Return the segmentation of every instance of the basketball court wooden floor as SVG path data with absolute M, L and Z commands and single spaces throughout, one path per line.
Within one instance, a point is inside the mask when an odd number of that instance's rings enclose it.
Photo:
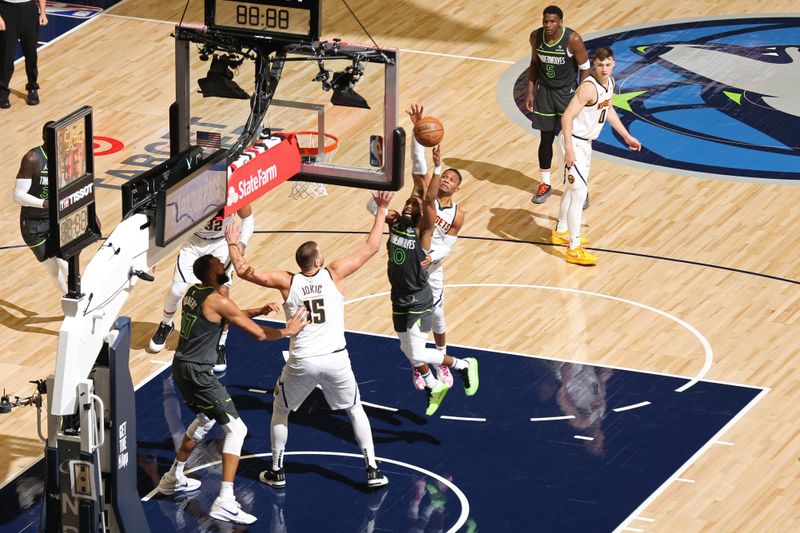
M 599 508 L 613 495 L 632 502 L 630 479 L 650 479 L 650 495 L 620 522 L 598 522 L 598 530 L 669 531 L 791 531 L 800 520 L 797 363 L 798 269 L 793 247 L 800 205 L 792 162 L 798 148 L 785 141 L 784 170 L 761 182 L 695 177 L 710 170 L 661 170 L 595 157 L 586 232 L 602 261 L 595 269 L 582 269 L 564 264 L 562 250 L 545 244 L 557 212 L 557 195 L 540 207 L 529 202 L 535 183 L 535 137 L 515 124 L 497 87 L 528 53 L 527 34 L 538 23 L 542 6 L 510 9 L 507 2 L 446 2 L 435 10 L 423 2 L 349 2 L 381 45 L 401 48 L 401 110 L 418 101 L 445 123 L 444 161 L 465 170 L 466 179 L 458 196 L 468 219 L 447 270 L 448 341 L 453 345 L 478 348 L 487 365 L 479 394 L 468 403 L 456 389 L 445 401 L 444 415 L 485 419 L 505 429 L 481 432 L 476 423 L 437 418 L 421 423 L 419 397 L 411 393 L 397 348 L 385 347 L 386 368 L 371 361 L 357 365 L 357 375 L 376 403 L 409 413 L 398 430 L 385 410 L 370 408 L 380 456 L 414 458 L 434 471 L 448 466 L 465 442 L 482 441 L 510 450 L 502 461 L 477 458 L 477 465 L 437 474 L 454 485 L 466 485 L 476 527 L 484 531 L 511 530 L 514 517 L 480 510 L 492 505 L 479 483 L 492 476 L 492 486 L 509 485 L 507 505 L 553 510 L 571 499 Z M 1 207 L 7 274 L 2 285 L 0 375 L 9 394 L 28 395 L 31 381 L 52 371 L 61 309 L 48 279 L 21 243 L 17 225 L 18 207 L 9 199 L 13 177 L 24 151 L 37 144 L 42 124 L 86 103 L 95 107 L 97 135 L 124 141 L 124 150 L 96 159 L 102 181 L 98 209 L 106 228 L 118 223 L 120 177 L 154 165 L 165 157 L 166 109 L 172 98 L 172 48 L 169 23 L 179 20 L 183 2 L 124 2 L 41 51 L 42 105 L 30 109 L 17 100 L 0 118 L 8 142 L 0 148 L 9 193 Z M 309 237 L 321 242 L 330 260 L 359 244 L 370 224 L 363 192 L 335 188 L 327 198 L 294 203 L 285 184 L 255 204 L 257 233 L 247 253 L 254 264 L 293 270 L 293 249 Z M 566 23 L 588 39 L 626 25 L 668 24 L 674 19 L 750 14 L 739 25 L 754 24 L 763 12 L 791 14 L 791 2 L 674 2 L 662 4 L 562 2 Z M 419 494 L 420 515 L 431 506 L 428 529 L 455 525 L 463 509 L 445 481 L 430 482 L 393 463 L 391 491 L 382 502 L 363 495 L 353 502 L 351 531 L 374 511 L 377 525 L 392 530 L 409 529 L 402 519 Z M 304 503 L 360 477 L 347 455 L 320 460 L 298 454 L 293 478 L 299 490 L 262 506 L 258 530 L 268 530 L 277 508 L 291 525 Z M 605 407 L 596 424 L 605 436 L 600 453 L 579 436 L 593 437 L 564 420 L 551 422 L 555 437 L 539 433 L 542 423 L 522 419 L 564 416 L 569 380 L 527 358 L 491 354 L 521 353 L 573 364 L 577 383 L 604 383 Z M 137 288 L 124 313 L 134 318 L 132 371 L 138 383 L 165 367 L 175 340 L 158 356 L 143 351 L 160 317 L 161 302 L 171 277 L 171 265 L 163 264 L 153 285 Z M 597 479 L 578 492 L 553 479 L 577 477 L 564 467 L 572 456 L 585 477 L 602 462 L 618 466 L 628 430 L 639 429 L 648 448 L 678 457 L 677 435 L 691 433 L 702 429 L 687 460 L 656 476 L 664 464 L 640 466 L 631 452 L 626 473 Z M 391 335 L 387 298 L 376 295 L 386 291 L 384 256 L 375 259 L 349 283 L 347 328 L 374 335 Z M 0 419 L 0 479 L 14 479 L 41 455 L 33 410 L 20 408 Z M 322 410 L 296 419 L 289 447 L 298 450 L 353 452 L 338 417 Z M 141 469 L 161 473 L 169 454 L 170 406 L 162 400 L 158 417 L 141 437 L 155 461 Z M 252 430 L 245 448 L 263 453 L 269 401 L 255 396 L 241 407 Z M 367 40 L 340 3 L 326 1 L 325 34 L 355 41 Z M 666 398 L 633 394 L 635 379 L 622 368 L 662 379 Z M 236 282 L 232 294 L 245 307 L 278 295 Z M 695 421 L 677 402 L 697 395 L 717 422 Z M 792 66 L 797 43 L 775 36 L 775 64 Z M 286 77 L 277 96 L 311 91 L 306 79 Z M 257 380 L 264 390 L 274 383 L 277 353 Z M 537 513 L 523 530 L 547 530 L 555 523 Z M 36 476 L 22 474 L 29 487 L 15 496 L 19 505 L 36 490 Z M 222 108 L 202 118 L 234 131 Z M 364 136 L 355 125 L 336 131 L 344 139 Z M 208 502 L 187 503 L 189 524 Z M 417 427 L 417 435 L 404 440 L 386 432 Z M 341 157 L 366 157 L 366 152 L 343 145 Z M 200 4 L 191 2 L 186 20 L 200 21 Z M 257 465 L 243 469 L 241 487 L 253 480 Z M 593 529 L 567 520 L 559 530 Z M 18 517 L 3 512 L 0 523 L 9 528 Z M 11 86 L 19 91 L 25 82 L 18 69 Z M 582 511 L 564 508 L 561 519 L 579 517 Z M 162 375 L 144 387 L 168 387 Z M 669 150 L 656 146 L 664 168 Z M 796 117 L 784 105 L 787 129 Z M 202 474 L 215 484 L 214 470 Z M 614 409 L 649 403 L 616 413 Z M 741 99 L 751 102 L 752 88 Z

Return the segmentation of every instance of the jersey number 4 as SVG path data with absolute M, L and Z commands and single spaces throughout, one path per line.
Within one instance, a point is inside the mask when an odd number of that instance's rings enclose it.
M 320 298 L 321 299 L 305 300 L 303 303 L 308 311 L 309 322 L 313 324 L 321 324 L 325 322 L 326 318 L 324 307 L 324 300 Z

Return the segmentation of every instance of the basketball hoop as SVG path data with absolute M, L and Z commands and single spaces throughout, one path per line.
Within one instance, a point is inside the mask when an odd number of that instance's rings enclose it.
M 297 140 L 302 163 L 307 164 L 311 164 L 316 163 L 319 159 L 319 132 L 313 131 L 299 131 L 286 134 L 291 136 L 295 136 Z M 294 200 L 320 197 L 328 194 L 324 183 L 294 181 L 289 196 Z M 321 162 L 328 163 L 332 162 L 339 145 L 339 140 L 337 136 L 329 133 L 323 133 L 325 143 L 323 147 L 323 156 Z

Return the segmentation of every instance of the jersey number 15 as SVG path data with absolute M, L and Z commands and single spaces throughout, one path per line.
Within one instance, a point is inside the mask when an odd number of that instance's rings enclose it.
M 324 307 L 324 299 L 320 298 L 319 299 L 307 300 L 303 301 L 303 303 L 307 309 L 309 322 L 313 324 L 320 324 L 324 323 L 326 319 Z

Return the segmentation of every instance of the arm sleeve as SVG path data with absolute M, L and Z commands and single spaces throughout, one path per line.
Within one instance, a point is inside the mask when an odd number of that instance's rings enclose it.
M 416 138 L 412 133 L 412 173 L 419 175 L 427 175 L 427 162 L 425 156 L 425 149 L 416 139 Z
M 247 243 L 254 233 L 254 217 L 251 213 L 251 215 L 246 217 L 242 219 L 242 224 L 241 228 L 240 241 L 243 245 L 247 246 Z
M 16 179 L 15 188 L 13 192 L 13 200 L 24 206 L 40 208 L 44 207 L 44 200 L 36 197 L 28 193 L 32 183 L 32 179 Z
M 458 237 L 454 235 L 445 235 L 444 240 L 442 245 L 438 246 L 430 252 L 431 261 L 439 261 L 449 256 L 455 243 Z

